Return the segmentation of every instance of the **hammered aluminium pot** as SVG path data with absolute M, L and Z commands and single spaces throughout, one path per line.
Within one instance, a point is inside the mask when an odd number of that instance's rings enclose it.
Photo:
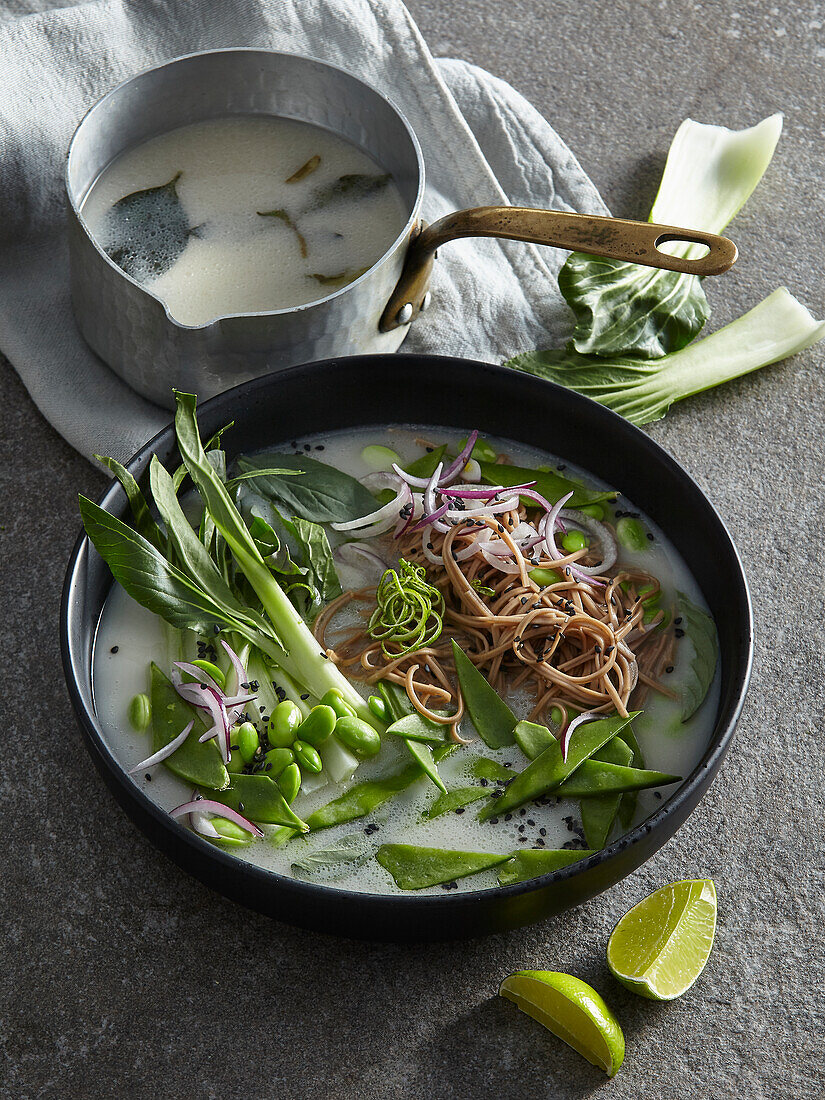
M 72 303 L 80 332 L 92 349 L 138 392 L 157 403 L 170 406 L 172 385 L 207 398 L 243 381 L 285 367 L 326 357 L 397 351 L 413 321 L 428 303 L 430 274 L 436 249 L 459 236 L 490 236 L 587 251 L 598 255 L 705 276 L 725 272 L 737 258 L 731 241 L 713 234 L 645 223 L 517 207 L 483 207 L 451 213 L 426 229 L 420 219 L 424 185 L 424 162 L 419 142 L 403 115 L 386 97 L 343 69 L 315 59 L 272 51 L 240 48 L 195 53 L 142 72 L 110 91 L 90 109 L 76 130 L 68 151 L 66 180 Z M 362 149 L 393 177 L 408 211 L 407 223 L 389 250 L 360 278 L 322 299 L 285 309 L 220 317 L 197 327 L 175 321 L 157 296 L 119 268 L 92 237 L 82 215 L 83 202 L 97 179 L 116 157 L 148 139 L 193 122 L 234 115 L 276 115 L 328 129 Z M 700 259 L 676 257 L 658 249 L 669 240 L 704 244 L 709 251 Z

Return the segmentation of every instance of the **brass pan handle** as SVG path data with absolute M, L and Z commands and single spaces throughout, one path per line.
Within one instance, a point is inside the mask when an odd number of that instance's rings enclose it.
M 473 236 L 502 238 L 552 246 L 643 265 L 702 276 L 723 274 L 737 259 L 737 246 L 729 239 L 715 234 L 646 222 L 529 208 L 492 206 L 467 209 L 449 214 L 423 230 L 410 242 L 401 276 L 380 320 L 381 331 L 389 331 L 408 323 L 427 305 L 429 284 L 435 251 L 450 240 Z M 658 245 L 675 241 L 705 245 L 710 250 L 702 258 L 684 258 L 661 251 Z

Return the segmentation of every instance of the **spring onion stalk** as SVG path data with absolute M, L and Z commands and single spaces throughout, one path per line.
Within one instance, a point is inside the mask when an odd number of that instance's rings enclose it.
M 259 598 L 276 632 L 280 646 L 267 642 L 265 651 L 289 676 L 306 686 L 318 699 L 330 689 L 336 689 L 351 704 L 360 718 L 376 727 L 377 720 L 359 694 L 320 649 L 318 642 L 268 568 L 223 483 L 214 471 L 201 442 L 196 419 L 196 396 L 175 391 L 177 408 L 175 422 L 178 444 L 182 459 L 216 526 L 224 538 L 235 560 Z
M 601 403 L 639 425 L 662 418 L 673 403 L 796 354 L 825 338 L 825 322 L 819 321 L 784 288 L 779 288 L 746 314 L 709 336 L 683 349 L 656 360 L 646 360 L 628 357 L 598 358 L 564 350 L 522 354 L 509 361 L 508 365 L 572 389 Z

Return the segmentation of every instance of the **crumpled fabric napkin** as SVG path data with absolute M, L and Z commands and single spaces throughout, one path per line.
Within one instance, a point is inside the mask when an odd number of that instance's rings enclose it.
M 527 101 L 506 83 L 462 61 L 434 59 L 407 9 L 395 0 L 132 0 L 99 0 L 15 19 L 0 26 L 0 348 L 11 361 L 43 415 L 81 454 L 106 453 L 125 459 L 169 421 L 169 413 L 138 396 L 86 347 L 74 324 L 69 297 L 63 182 L 64 155 L 75 127 L 87 109 L 107 90 L 144 68 L 185 53 L 228 46 L 252 46 L 313 55 L 351 69 L 400 105 L 421 140 L 428 179 L 423 215 L 429 222 L 456 208 L 505 202 L 601 214 L 607 208 L 564 142 Z M 431 309 L 413 325 L 402 351 L 450 354 L 497 362 L 521 350 L 562 341 L 570 326 L 554 277 L 565 255 L 558 250 L 478 239 L 451 243 L 438 254 Z

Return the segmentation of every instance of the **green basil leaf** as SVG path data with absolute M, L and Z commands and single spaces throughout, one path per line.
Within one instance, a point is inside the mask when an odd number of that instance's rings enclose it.
M 274 502 L 283 513 L 318 523 L 341 522 L 362 517 L 376 510 L 376 500 L 359 481 L 334 467 L 306 456 L 271 453 L 266 455 L 242 456 L 237 461 L 242 473 L 276 468 L 301 473 L 301 477 L 268 474 L 255 479 L 255 490 L 262 496 Z
M 507 464 L 480 462 L 482 479 L 489 484 L 511 486 L 535 482 L 534 488 L 552 504 L 572 491 L 573 495 L 566 506 L 570 508 L 579 508 L 606 501 L 612 501 L 618 495 L 616 491 L 590 490 L 554 471 L 541 471 Z M 525 502 L 528 506 L 535 507 L 535 502 L 525 498 Z M 513 360 L 508 365 L 523 369 Z M 528 358 L 520 355 L 519 359 Z
M 681 715 L 682 722 L 688 721 L 704 701 L 714 679 L 718 658 L 718 637 L 714 621 L 710 615 L 691 601 L 684 593 L 678 592 L 679 609 L 683 622 L 682 626 L 693 647 L 694 651 L 688 675 L 681 689 L 682 710 Z
M 420 889 L 466 877 L 503 863 L 512 857 L 508 854 L 503 854 L 440 849 L 401 844 L 388 844 L 380 846 L 376 854 L 376 859 L 391 875 L 397 886 L 406 890 Z
M 318 593 L 320 603 L 324 604 L 340 596 L 343 590 L 336 570 L 330 546 L 325 529 L 321 525 L 295 516 L 293 522 L 296 530 L 303 544 L 308 560 L 311 580 Z
M 685 347 L 698 335 L 708 318 L 710 310 L 700 279 L 696 276 L 573 252 L 558 273 L 560 291 L 577 319 L 570 348 L 580 354 L 610 357 L 631 355 L 653 360 Z

